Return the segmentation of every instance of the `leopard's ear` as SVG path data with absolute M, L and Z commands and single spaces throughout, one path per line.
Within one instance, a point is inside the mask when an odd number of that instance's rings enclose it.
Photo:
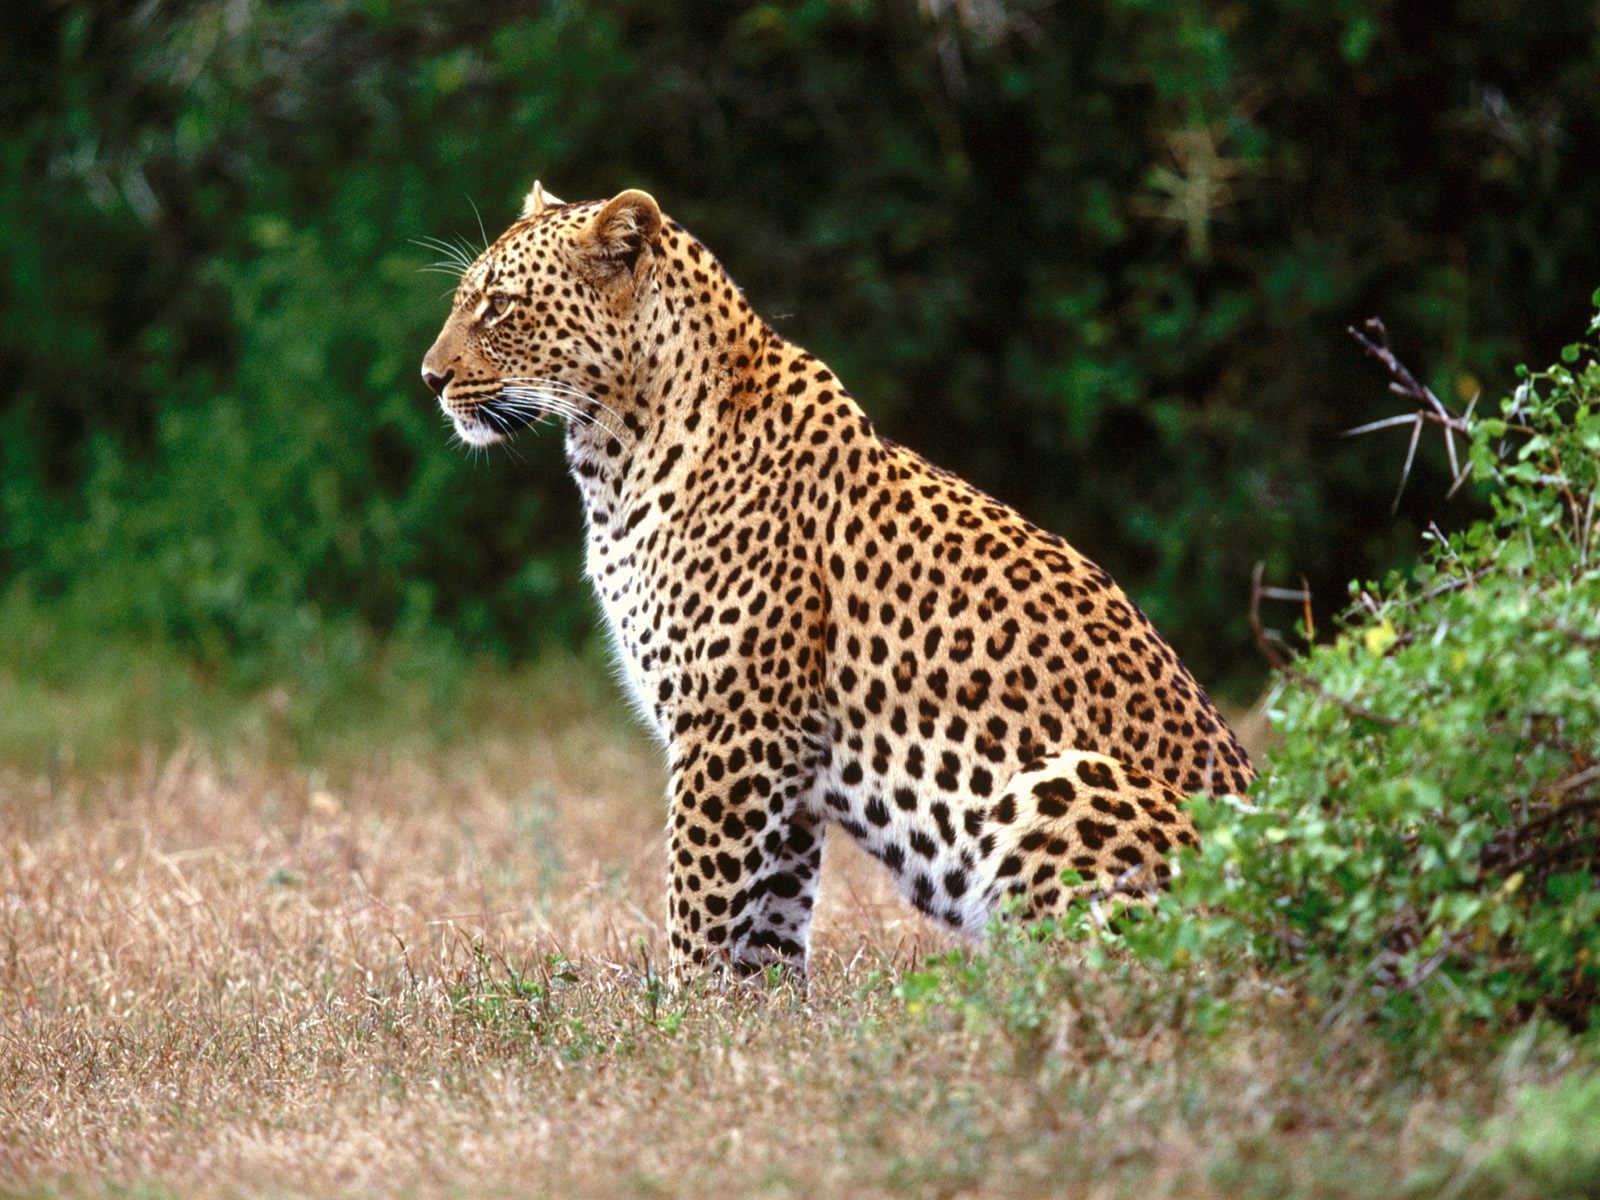
M 539 215 L 548 208 L 565 204 L 562 200 L 544 191 L 540 182 L 536 180 L 532 188 L 525 198 L 521 214 L 521 219 L 528 219 Z
M 663 221 L 659 206 L 653 197 L 643 191 L 631 189 L 617 195 L 601 208 L 584 234 L 584 241 L 591 259 L 606 273 L 633 275 L 646 252 L 657 249 Z

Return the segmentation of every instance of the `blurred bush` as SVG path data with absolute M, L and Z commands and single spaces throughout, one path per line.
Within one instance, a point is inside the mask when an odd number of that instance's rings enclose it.
M 1372 373 L 1337 331 L 1376 311 L 1440 364 L 1432 384 L 1451 397 L 1503 380 L 1516 359 L 1550 357 L 1599 272 L 1600 32 L 1589 0 L 1482 0 L 1445 9 L 1362 0 L 1202 3 L 1197 0 L 827 2 L 750 6 L 659 1 L 525 4 L 406 0 L 193 1 L 127 6 L 36 3 L 0 46 L 0 484 L 0 584 L 86 632 L 158 637 L 209 666 L 249 677 L 294 667 L 329 622 L 519 654 L 581 640 L 592 617 L 577 567 L 579 516 L 553 435 L 474 461 L 451 452 L 416 367 L 447 307 L 416 238 L 479 236 L 503 226 L 535 174 L 569 199 L 644 185 L 713 247 L 777 327 L 833 362 L 884 428 L 1073 538 L 1125 581 L 1206 679 L 1254 670 L 1243 610 L 1249 563 L 1263 557 L 1275 576 L 1306 574 L 1324 597 L 1400 561 L 1437 504 L 1443 457 L 1425 454 L 1400 522 L 1387 520 L 1395 447 L 1374 439 L 1328 451 L 1334 433 L 1376 415 Z

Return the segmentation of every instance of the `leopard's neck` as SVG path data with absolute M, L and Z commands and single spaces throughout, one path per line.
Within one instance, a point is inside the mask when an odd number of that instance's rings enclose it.
M 596 396 L 590 421 L 568 421 L 565 445 L 569 467 L 583 497 L 591 526 L 635 517 L 640 508 L 657 503 L 688 481 L 713 453 L 726 452 L 748 410 L 771 403 L 777 370 L 805 352 L 782 339 L 754 310 L 707 252 L 702 270 L 691 264 L 664 262 L 638 306 L 628 362 L 605 394 Z

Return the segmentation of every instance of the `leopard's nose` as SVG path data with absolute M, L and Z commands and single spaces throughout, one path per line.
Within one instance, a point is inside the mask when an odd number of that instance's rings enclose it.
M 454 377 L 455 373 L 453 369 L 448 369 L 442 374 L 435 372 L 425 366 L 422 370 L 422 377 L 425 384 L 436 396 L 442 397 L 444 389 Z

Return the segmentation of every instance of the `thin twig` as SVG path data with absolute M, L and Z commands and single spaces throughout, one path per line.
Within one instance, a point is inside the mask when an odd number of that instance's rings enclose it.
M 1447 938 L 1442 946 L 1410 975 L 1398 985 L 1398 991 L 1403 992 L 1413 991 L 1423 983 L 1459 949 L 1464 939 L 1458 934 Z
M 1470 587 L 1493 572 L 1496 564 L 1491 564 L 1463 577 L 1452 577 L 1417 595 L 1412 603 L 1419 602 L 1463 588 Z
M 1533 847 L 1514 857 L 1500 857 L 1510 849 L 1526 843 L 1529 839 L 1545 835 L 1552 827 L 1586 813 L 1600 813 L 1600 797 L 1588 797 L 1570 800 L 1506 830 L 1495 838 L 1484 859 L 1485 866 L 1499 873 L 1510 875 L 1533 866 L 1544 866 L 1571 859 L 1573 850 L 1585 851 L 1590 859 L 1600 852 L 1600 831 L 1590 830 L 1586 836 L 1582 828 L 1570 827 L 1562 831 L 1560 841 Z M 1578 785 L 1577 780 L 1569 780 L 1556 791 Z
M 1559 794 L 1579 789 L 1594 781 L 1600 780 L 1600 764 L 1588 768 L 1571 777 L 1560 782 L 1551 789 L 1554 793 Z M 1600 800 L 1596 800 L 1595 804 L 1600 805 Z
M 1600 833 L 1591 832 L 1586 836 L 1581 835 L 1551 845 L 1539 847 L 1524 854 L 1497 868 L 1509 875 L 1537 867 L 1561 866 L 1570 868 L 1593 862 L 1600 853 Z
M 1357 703 L 1329 691 L 1308 675 L 1292 666 L 1273 643 L 1274 636 L 1263 627 L 1260 617 L 1260 603 L 1266 593 L 1261 583 L 1265 564 L 1258 561 L 1252 571 L 1252 589 L 1249 613 L 1249 621 L 1259 652 L 1276 671 L 1297 684 L 1312 691 L 1322 698 L 1337 705 L 1350 715 L 1389 728 L 1399 728 L 1405 726 L 1407 722 L 1377 713 Z M 1300 594 L 1296 593 L 1294 598 L 1299 600 Z

